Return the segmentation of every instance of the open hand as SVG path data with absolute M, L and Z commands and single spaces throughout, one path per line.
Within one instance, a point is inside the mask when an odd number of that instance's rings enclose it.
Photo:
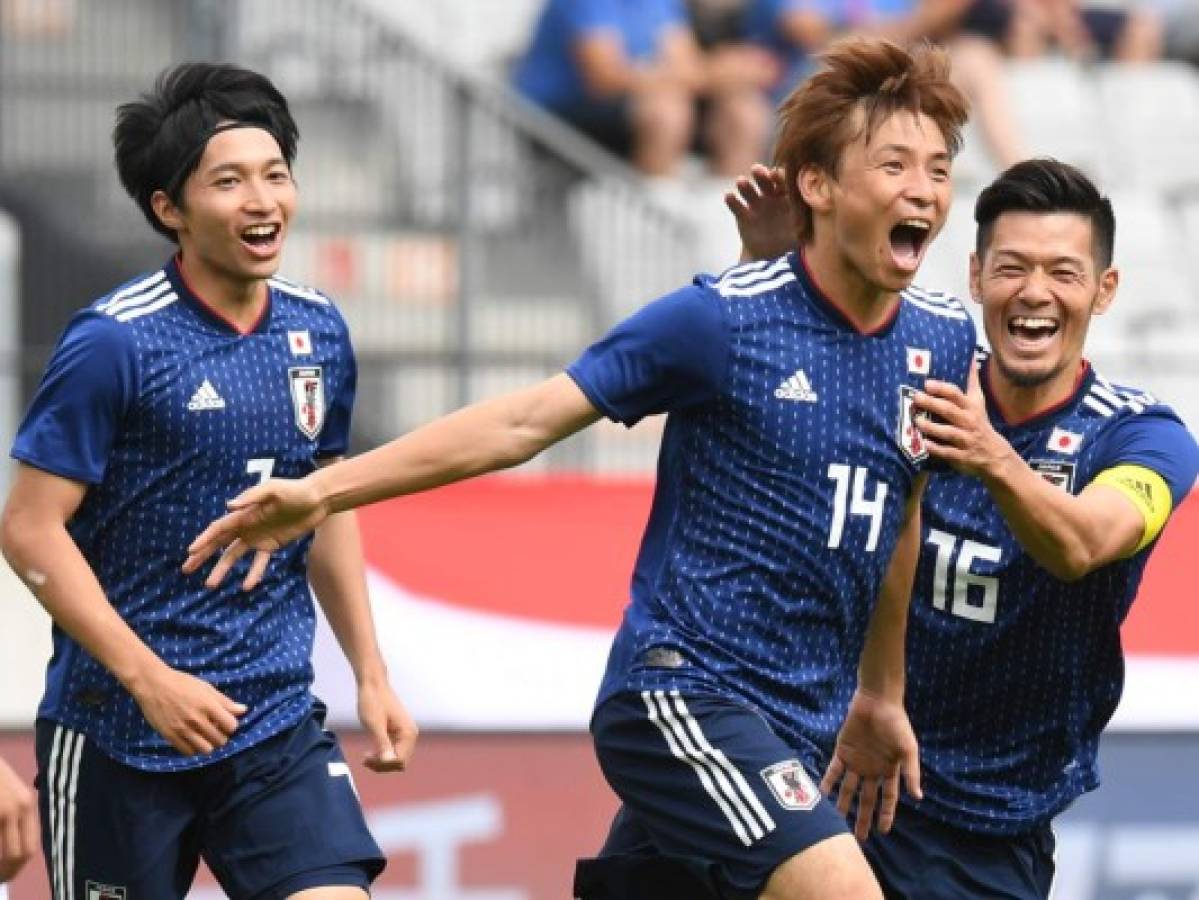
M 847 817 L 856 794 L 857 808 L 854 831 L 859 840 L 866 840 L 875 821 L 876 810 L 878 832 L 886 834 L 892 826 L 899 797 L 901 775 L 908 793 L 917 798 L 921 798 L 918 745 L 903 705 L 858 689 L 854 696 L 838 736 L 833 758 L 821 782 L 821 791 L 828 798 L 840 781 L 836 807 Z
M 35 796 L 32 791 L 4 761 L 0 759 L 0 884 L 12 879 L 37 850 L 39 843 Z
M 251 549 L 257 552 L 242 586 L 246 591 L 259 585 L 269 561 L 270 553 L 316 528 L 330 514 L 309 478 L 295 480 L 271 479 L 240 494 L 228 503 L 229 513 L 213 522 L 191 543 L 182 569 L 185 574 L 193 573 L 216 552 L 221 551 L 221 556 L 204 583 L 210 588 L 218 586 L 235 563 Z
M 774 259 L 797 247 L 797 236 L 795 224 L 787 194 L 783 170 L 755 163 L 748 176 L 737 177 L 734 189 L 725 194 L 725 203 L 735 218 L 743 245 L 742 262 Z

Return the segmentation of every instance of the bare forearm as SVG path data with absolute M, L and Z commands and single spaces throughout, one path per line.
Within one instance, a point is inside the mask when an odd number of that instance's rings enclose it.
M 9 517 L 3 525 L 3 551 L 6 558 L 58 626 L 110 671 L 130 692 L 134 691 L 147 671 L 163 664 L 112 607 L 90 567 L 63 525 L 51 522 L 41 522 L 23 517 Z
M 369 604 L 360 531 L 355 512 L 349 511 L 332 515 L 317 529 L 309 557 L 309 579 L 332 630 L 359 684 L 386 680 L 386 669 L 379 647 Z
M 525 462 L 550 445 L 594 422 L 599 417 L 567 375 L 560 375 L 541 384 L 477 403 L 437 420 L 372 451 L 321 469 L 310 476 L 331 512 L 355 508 L 384 498 L 419 492 Z
M 1124 517 L 1097 515 L 1094 503 L 1074 495 L 1050 483 L 1013 452 L 1004 462 L 983 476 L 983 480 L 1014 535 L 1027 553 L 1050 573 L 1065 580 L 1077 579 L 1095 568 L 1120 556 L 1135 546 L 1137 535 L 1126 527 Z
M 908 502 L 904 527 L 892 555 L 868 629 L 865 643 L 859 663 L 859 688 L 892 701 L 902 703 L 905 689 L 905 657 L 906 629 L 913 580 L 920 548 L 920 528 L 919 501 L 924 489 L 923 477 Z

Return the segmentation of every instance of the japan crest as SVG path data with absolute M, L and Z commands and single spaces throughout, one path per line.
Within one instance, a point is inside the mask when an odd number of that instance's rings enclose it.
M 297 427 L 308 439 L 315 439 L 320 432 L 325 418 L 326 406 L 321 367 L 294 367 L 288 369 L 290 388 Z
M 791 759 L 769 766 L 761 771 L 761 775 L 778 801 L 785 809 L 802 810 L 806 811 L 814 808 L 820 799 L 820 795 L 815 785 L 801 764 L 797 759 Z
M 916 425 L 917 419 L 925 417 L 926 413 L 915 409 L 913 403 L 917 390 L 909 385 L 901 385 L 899 389 L 900 393 L 900 412 L 897 433 L 897 440 L 906 457 L 915 464 L 928 458 L 928 449 L 923 434 Z

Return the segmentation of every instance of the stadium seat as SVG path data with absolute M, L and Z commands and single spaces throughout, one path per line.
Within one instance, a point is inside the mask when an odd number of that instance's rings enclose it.
M 1113 187 L 1117 184 L 1170 192 L 1199 187 L 1199 168 L 1195 166 L 1199 137 L 1199 78 L 1189 65 L 1179 62 L 1162 62 L 1151 64 L 1108 64 L 1097 68 L 1098 113 L 1103 122 L 1103 142 L 1109 156 L 1106 173 Z
M 1101 180 L 1106 180 L 1103 146 L 1109 136 L 1103 132 L 1097 93 L 1081 66 L 1064 59 L 1044 58 L 1009 62 L 1007 70 L 1007 80 L 1013 108 L 1024 143 L 1031 155 L 1051 156 L 1073 164 Z

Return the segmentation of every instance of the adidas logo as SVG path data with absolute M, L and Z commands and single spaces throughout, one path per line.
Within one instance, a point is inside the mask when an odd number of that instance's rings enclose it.
M 209 380 L 206 378 L 195 392 L 188 403 L 187 408 L 191 411 L 218 410 L 225 408 L 226 402 L 217 392 Z
M 818 398 L 811 385 L 804 371 L 800 369 L 780 384 L 773 394 L 778 399 L 814 403 Z

